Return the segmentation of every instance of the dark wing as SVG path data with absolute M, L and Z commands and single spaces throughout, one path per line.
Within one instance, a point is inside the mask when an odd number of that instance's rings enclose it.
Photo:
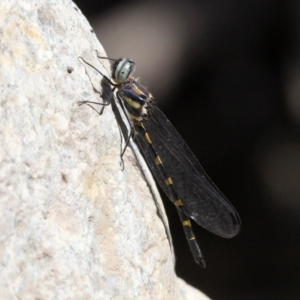
M 182 199 L 183 203 L 182 211 L 201 226 L 217 235 L 227 238 L 233 237 L 239 232 L 241 224 L 240 217 L 234 208 L 207 175 L 194 155 L 179 134 L 166 117 L 156 106 L 153 106 L 149 120 L 145 121 L 144 124 L 152 141 L 153 146 L 162 160 L 164 168 L 173 181 L 173 186 L 180 199 Z M 149 166 L 161 187 L 173 203 L 175 200 L 172 191 L 165 183 L 165 178 L 154 161 L 154 155 L 144 137 L 140 126 L 135 126 L 138 133 L 135 138 Z

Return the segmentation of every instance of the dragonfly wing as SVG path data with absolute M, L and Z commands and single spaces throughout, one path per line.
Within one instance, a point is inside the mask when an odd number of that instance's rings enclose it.
M 239 232 L 241 223 L 239 215 L 231 204 L 210 179 L 192 152 L 181 137 L 177 131 L 163 113 L 155 105 L 149 118 L 144 124 L 149 133 L 154 148 L 162 160 L 165 171 L 173 180 L 173 187 L 183 203 L 182 211 L 197 223 L 206 229 L 220 236 L 229 238 L 234 236 Z M 161 171 L 154 162 L 154 156 L 148 144 L 142 135 L 137 135 L 136 138 L 148 164 L 162 188 L 171 201 L 175 202 L 178 199 L 174 199 L 171 188 L 165 184 L 165 178 Z M 141 133 L 139 126 L 136 126 L 137 131 Z

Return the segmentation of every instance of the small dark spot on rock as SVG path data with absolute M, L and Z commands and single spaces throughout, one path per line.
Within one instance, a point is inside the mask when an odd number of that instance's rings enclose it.
M 75 69 L 71 67 L 67 67 L 67 71 L 70 75 L 74 70 Z
M 61 173 L 61 177 L 63 182 L 67 183 L 68 182 L 67 177 L 64 173 Z

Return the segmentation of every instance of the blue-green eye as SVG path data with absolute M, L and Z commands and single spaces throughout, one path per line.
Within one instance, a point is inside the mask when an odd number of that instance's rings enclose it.
M 135 68 L 135 63 L 129 59 L 127 58 L 121 58 L 115 62 L 113 69 L 113 79 L 118 83 L 124 83 L 129 77 L 133 72 Z

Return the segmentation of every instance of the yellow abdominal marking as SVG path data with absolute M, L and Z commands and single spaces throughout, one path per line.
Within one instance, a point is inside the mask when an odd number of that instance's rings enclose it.
M 176 204 L 174 205 L 178 207 L 179 206 L 183 206 L 183 203 L 181 199 L 177 199 L 179 200 L 176 200 L 174 204 Z
M 146 132 L 144 136 L 145 136 L 146 141 L 150 144 L 152 144 L 152 142 L 148 133 Z
M 172 177 L 168 177 L 165 181 L 166 185 L 172 185 L 173 183 L 173 182 L 171 178 Z
M 191 227 L 191 223 L 190 220 L 186 220 L 182 222 L 183 226 Z
M 162 164 L 162 160 L 161 160 L 160 156 L 157 155 L 155 159 L 155 162 L 157 165 Z

